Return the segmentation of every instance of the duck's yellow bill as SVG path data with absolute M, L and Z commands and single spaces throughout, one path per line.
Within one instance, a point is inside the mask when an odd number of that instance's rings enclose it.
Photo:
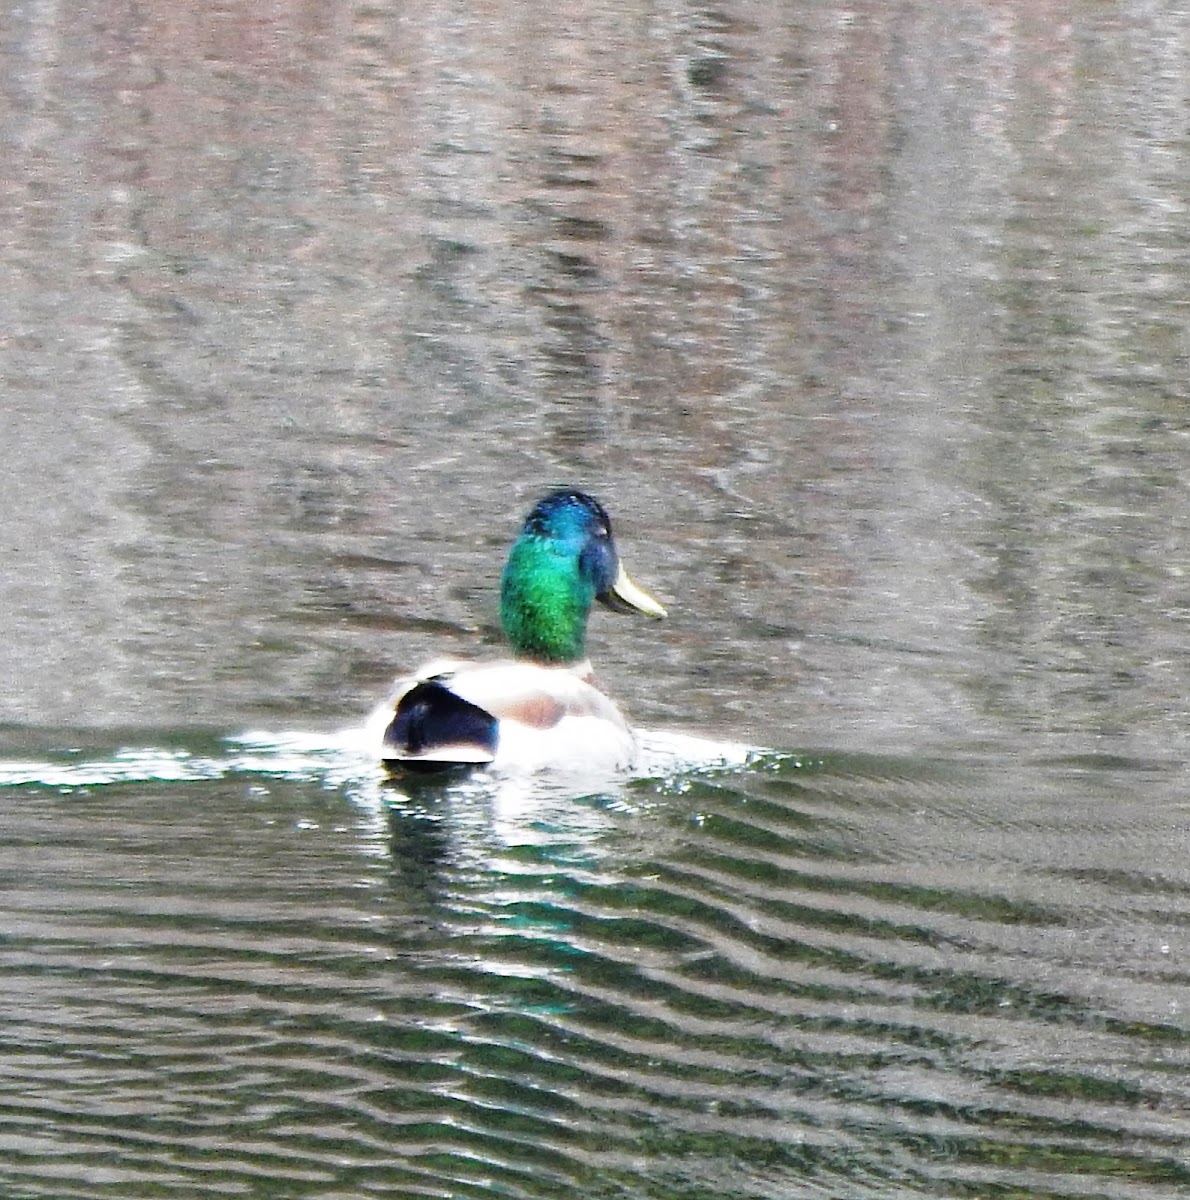
M 621 565 L 616 579 L 610 590 L 599 597 L 602 602 L 615 611 L 624 612 L 639 612 L 657 618 L 663 618 L 667 615 L 666 608 L 634 583 Z

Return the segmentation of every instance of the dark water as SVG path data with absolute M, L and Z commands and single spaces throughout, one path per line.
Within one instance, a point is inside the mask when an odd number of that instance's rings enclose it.
M 0 1099 L 4 1195 L 517 1196 L 1174 1196 L 1187 1187 L 1185 1089 L 1190 1053 L 1184 1019 L 1186 890 L 1179 771 L 1136 764 L 1090 763 L 1037 771 L 838 755 L 760 757 L 747 769 L 683 772 L 590 797 L 477 786 L 405 794 L 383 787 L 341 749 L 294 740 L 100 757 L 90 748 L 40 765 L 57 783 L 7 788 L 1 870 L 6 930 L 0 953 L 5 1009 Z
M 1190 527 L 1189 21 L 1178 4 L 588 4 L 556 14 L 516 5 L 56 4 L 9 5 L 0 24 L 0 551 L 0 1197 L 105 1196 L 755 1198 L 1145 1198 L 1190 1194 L 1188 554 Z M 611 508 L 628 566 L 672 611 L 664 626 L 598 616 L 591 641 L 601 676 L 651 739 L 642 777 L 588 790 L 481 782 L 408 792 L 383 781 L 348 735 L 396 672 L 426 657 L 494 647 L 494 584 L 516 519 L 543 486 L 584 483 Z

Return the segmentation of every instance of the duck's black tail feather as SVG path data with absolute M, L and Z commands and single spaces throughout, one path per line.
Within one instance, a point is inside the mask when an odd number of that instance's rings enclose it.
M 456 765 L 489 763 L 494 759 L 498 740 L 498 720 L 487 711 L 459 697 L 438 681 L 428 680 L 417 684 L 402 697 L 383 738 L 383 756 L 385 760 L 416 770 L 441 770 Z

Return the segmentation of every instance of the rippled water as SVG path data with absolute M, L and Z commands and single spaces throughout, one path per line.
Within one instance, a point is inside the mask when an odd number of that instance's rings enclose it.
M 0 21 L 0 446 L 0 1196 L 5 1200 L 179 1196 L 479 1198 L 1161 1200 L 1190 1192 L 1188 555 L 1190 489 L 1186 111 L 1190 24 L 1174 4 L 584 3 L 561 19 L 521 5 L 32 3 Z M 408 790 L 378 773 L 353 732 L 395 674 L 430 656 L 492 650 L 496 584 L 506 544 L 531 498 L 557 481 L 589 486 L 611 509 L 627 566 L 671 611 L 661 625 L 597 615 L 591 637 L 599 673 L 649 738 L 639 778 L 562 783 L 482 779 Z
M 1159 764 L 1091 762 L 1038 769 L 830 755 L 756 754 L 744 765 L 690 767 L 690 748 L 657 741 L 653 761 L 672 770 L 588 796 L 482 781 L 405 792 L 382 779 L 346 738 L 290 737 L 97 753 L 95 747 L 2 762 L 5 1035 L 0 1053 L 0 1181 L 5 1195 L 532 1196 L 1171 1196 L 1187 1186 L 1185 1087 L 1190 1058 L 1184 1011 L 1187 898 L 1182 773 Z

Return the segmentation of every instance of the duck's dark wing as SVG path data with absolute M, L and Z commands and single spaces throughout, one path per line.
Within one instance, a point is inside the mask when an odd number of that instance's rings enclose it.
M 399 700 L 393 718 L 384 733 L 382 754 L 385 762 L 398 762 L 415 769 L 443 769 L 453 765 L 490 763 L 494 759 L 498 742 L 498 720 L 491 713 L 457 695 L 441 682 L 432 679 L 416 683 Z

